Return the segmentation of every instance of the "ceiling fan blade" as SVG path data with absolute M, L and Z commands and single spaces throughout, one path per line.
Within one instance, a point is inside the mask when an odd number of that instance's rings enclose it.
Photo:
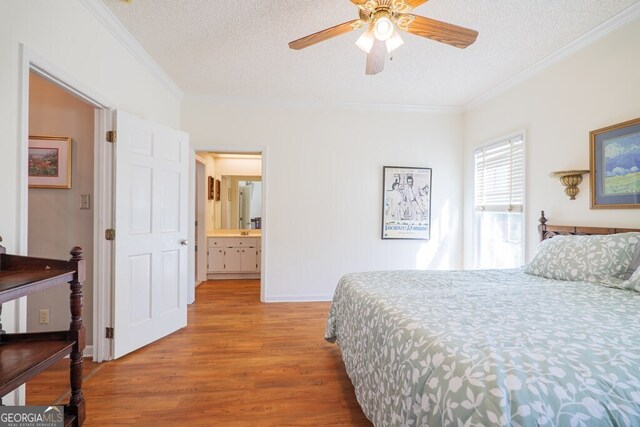
M 348 32 L 360 27 L 362 23 L 360 19 L 356 19 L 331 27 L 293 41 L 289 43 L 289 48 L 299 50 L 323 41 Z
M 383 71 L 385 58 L 387 53 L 385 42 L 379 40 L 375 40 L 370 52 L 368 53 L 365 72 L 368 75 L 374 75 L 379 73 Z
M 427 2 L 429 0 L 406 0 L 404 1 L 412 7 L 410 8 L 415 8 Z
M 409 14 L 400 15 L 407 17 L 410 22 L 405 30 L 413 34 L 431 39 L 460 48 L 465 48 L 474 43 L 478 35 L 477 31 L 421 16 Z

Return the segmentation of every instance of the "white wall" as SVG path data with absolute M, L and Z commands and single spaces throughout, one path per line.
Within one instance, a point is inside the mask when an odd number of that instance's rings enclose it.
M 215 158 L 215 169 L 216 177 L 219 178 L 224 175 L 262 176 L 262 158 Z
M 461 114 L 365 111 L 315 108 L 255 108 L 184 102 L 182 124 L 196 149 L 209 151 L 218 147 L 249 149 L 263 148 L 267 166 L 263 173 L 263 184 L 266 188 L 266 214 L 262 224 L 266 243 L 265 294 L 267 300 L 330 299 L 340 277 L 347 272 L 368 270 L 430 268 L 455 268 L 461 266 Z M 432 236 L 430 241 L 381 240 L 382 170 L 383 165 L 433 167 Z
M 564 187 L 555 179 L 548 177 L 551 171 L 574 169 L 589 169 L 589 132 L 613 124 L 640 117 L 640 50 L 637 45 L 640 38 L 640 20 L 636 20 L 547 69 L 529 80 L 467 112 L 464 116 L 465 170 L 465 265 L 471 266 L 471 212 L 473 192 L 471 153 L 475 146 L 521 129 L 526 129 L 526 214 L 527 246 L 529 258 L 533 255 L 538 242 L 536 226 L 542 209 L 551 223 L 563 225 L 618 226 L 640 227 L 640 209 L 591 210 L 589 176 L 585 176 L 576 200 L 571 201 L 564 193 Z
M 85 88 L 107 100 L 110 107 L 122 109 L 173 127 L 180 127 L 180 99 L 153 74 L 146 69 L 136 57 L 119 42 L 79 0 L 22 0 L 0 2 L 0 95 L 0 186 L 0 197 L 2 201 L 0 212 L 0 234 L 9 253 L 15 253 L 18 249 L 25 254 L 26 248 L 18 248 L 19 231 L 21 224 L 19 214 L 19 170 L 17 165 L 21 145 L 20 124 L 21 109 L 19 88 L 22 69 L 20 50 L 21 42 L 32 53 L 48 62 Z M 15 325 L 11 318 L 3 315 L 3 324 L 11 331 Z

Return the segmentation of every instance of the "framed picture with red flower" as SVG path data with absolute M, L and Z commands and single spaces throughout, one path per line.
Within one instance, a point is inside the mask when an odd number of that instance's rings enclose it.
M 71 138 L 67 137 L 49 136 L 29 136 L 28 159 L 28 182 L 30 188 L 46 188 L 67 189 L 71 188 Z

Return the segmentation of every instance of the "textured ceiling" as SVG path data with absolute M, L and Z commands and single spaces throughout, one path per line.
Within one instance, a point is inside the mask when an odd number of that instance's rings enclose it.
M 364 103 L 428 106 L 459 106 L 464 105 L 568 44 L 639 0 L 432 0 L 415 9 L 415 13 L 480 31 L 476 43 L 464 50 L 401 32 L 406 44 L 394 52 L 392 61 L 387 61 L 382 74 L 371 76 L 364 75 L 366 55 L 355 46 L 354 42 L 363 30 L 357 30 L 299 51 L 290 50 L 287 42 L 357 17 L 357 7 L 347 0 L 133 0 L 132 4 L 118 0 L 102 0 L 144 48 L 188 96 L 196 96 L 259 100 L 283 100 L 299 102 Z

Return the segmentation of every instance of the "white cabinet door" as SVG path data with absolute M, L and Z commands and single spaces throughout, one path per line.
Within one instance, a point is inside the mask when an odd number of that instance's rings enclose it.
M 242 248 L 241 251 L 241 272 L 257 272 L 257 252 L 256 248 Z
M 259 246 L 260 242 L 260 238 L 237 237 L 208 237 L 208 273 L 255 273 L 260 271 L 260 256 L 261 250 Z
M 217 273 L 224 272 L 225 268 L 225 254 L 224 256 L 225 248 L 210 247 L 208 251 L 208 271 Z
M 259 247 L 257 250 L 257 271 L 260 272 L 261 272 L 261 250 Z
M 225 272 L 237 272 L 241 271 L 241 260 L 242 248 L 226 248 L 225 253 L 226 251 L 225 258 Z

